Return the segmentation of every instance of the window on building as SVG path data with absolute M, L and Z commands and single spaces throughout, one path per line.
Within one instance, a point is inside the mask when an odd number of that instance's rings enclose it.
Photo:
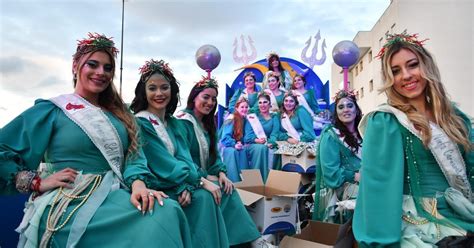
M 369 63 L 372 61 L 373 57 L 372 51 L 371 49 L 368 53 L 368 57 Z
M 360 98 L 362 99 L 364 96 L 364 87 L 361 87 L 360 92 Z
M 370 80 L 369 83 L 369 92 L 372 92 L 373 90 L 373 80 Z
M 361 59 L 360 64 L 360 70 L 362 73 L 363 67 L 363 62 Z
M 390 31 L 392 34 L 396 31 L 395 30 L 396 23 L 393 23 L 390 29 Z
M 383 44 L 383 41 L 384 37 L 381 37 L 379 40 L 379 49 L 381 49 Z
M 358 64 L 355 68 L 355 74 L 357 77 L 358 73 Z

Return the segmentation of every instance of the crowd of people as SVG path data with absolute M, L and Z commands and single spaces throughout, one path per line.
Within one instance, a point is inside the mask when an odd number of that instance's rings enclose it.
M 31 193 L 26 205 L 24 217 L 16 231 L 20 233 L 19 247 L 95 247 L 99 241 L 101 247 L 129 247 L 159 245 L 165 247 L 247 247 L 261 236 L 234 187 L 243 169 L 259 169 L 265 182 L 270 170 L 282 168 L 280 151 L 300 146 L 314 148 L 316 169 L 313 219 L 340 224 L 352 221 L 354 235 L 360 247 L 428 247 L 471 239 L 474 228 L 474 154 L 470 119 L 447 97 L 436 63 L 417 36 L 405 33 L 389 35 L 380 53 L 384 85 L 381 91 L 387 95 L 388 101 L 364 116 L 353 90 L 340 90 L 335 94 L 332 114 L 320 109 L 314 91 L 306 87 L 305 75 L 292 76 L 283 67 L 279 56 L 273 52 L 267 57 L 268 68 L 259 87 L 255 74 L 248 72 L 243 75 L 243 88 L 236 90 L 229 103 L 227 116 L 220 130 L 216 127 L 215 114 L 217 106 L 218 84 L 214 78 L 204 77 L 196 82 L 190 92 L 184 109 L 177 111 L 180 95 L 179 83 L 166 61 L 150 59 L 142 65 L 133 101 L 128 108 L 115 89 L 113 82 L 118 51 L 113 41 L 104 35 L 89 33 L 88 37 L 79 41 L 72 62 L 74 92 L 39 101 L 0 130 L 0 194 Z M 329 115 L 331 119 L 329 125 L 324 121 Z

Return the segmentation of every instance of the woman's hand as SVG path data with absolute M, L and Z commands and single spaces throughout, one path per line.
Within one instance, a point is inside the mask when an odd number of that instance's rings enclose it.
M 204 178 L 200 178 L 203 183 L 203 188 L 210 192 L 213 196 L 217 205 L 220 205 L 221 199 L 221 188 L 212 182 Z
M 219 184 L 221 188 L 223 188 L 225 193 L 227 194 L 231 194 L 233 190 L 234 186 L 232 182 L 232 181 L 227 178 L 225 173 L 224 172 L 220 172 L 219 175 Z
M 243 144 L 239 141 L 234 145 L 236 146 L 234 146 L 236 150 L 241 150 L 243 148 Z
M 356 172 L 354 175 L 354 181 L 356 182 L 360 182 L 360 172 Z
M 185 207 L 191 204 L 191 194 L 188 190 L 184 190 L 178 197 L 178 203 L 183 207 Z
M 255 141 L 255 143 L 259 144 L 263 144 L 266 143 L 266 139 L 264 138 L 256 138 Z
M 291 144 L 297 144 L 299 141 L 296 139 L 292 137 L 291 137 L 287 139 L 287 142 Z
M 72 184 L 73 184 L 75 180 L 78 173 L 76 170 L 70 168 L 66 168 L 51 175 L 41 180 L 41 183 L 39 189 L 39 193 L 43 193 L 47 191 L 55 189 L 59 187 L 69 188 L 73 188 Z
M 273 144 L 269 143 L 267 143 L 267 147 L 271 149 L 273 148 Z
M 161 206 L 163 206 L 163 202 L 162 198 L 169 198 L 164 192 L 152 190 L 147 188 L 143 181 L 139 180 L 135 180 L 132 184 L 131 203 L 144 215 L 147 210 L 151 216 L 153 214 L 154 200 L 156 198 Z

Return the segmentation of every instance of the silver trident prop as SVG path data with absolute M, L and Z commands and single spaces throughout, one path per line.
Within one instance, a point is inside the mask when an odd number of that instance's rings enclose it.
M 325 40 L 324 38 L 321 46 L 322 50 L 322 55 L 320 59 L 317 59 L 318 47 L 319 41 L 321 38 L 320 34 L 320 30 L 318 30 L 317 34 L 314 36 L 315 40 L 315 44 L 311 52 L 311 56 L 307 57 L 306 54 L 311 44 L 311 35 L 309 38 L 306 42 L 306 46 L 303 49 L 301 55 L 301 59 L 308 64 L 311 69 L 314 69 L 315 64 L 316 65 L 321 65 L 325 62 L 326 58 L 326 50 L 325 52 L 326 45 Z

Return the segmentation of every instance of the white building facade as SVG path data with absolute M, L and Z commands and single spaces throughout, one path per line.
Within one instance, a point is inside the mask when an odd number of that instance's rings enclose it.
M 358 32 L 352 41 L 360 47 L 360 57 L 357 63 L 350 68 L 349 73 L 350 88 L 355 90 L 358 94 L 358 102 L 365 114 L 386 101 L 385 93 L 379 94 L 378 89 L 382 86 L 381 67 L 380 59 L 374 58 L 385 43 L 385 33 L 399 33 L 405 30 L 409 33 L 418 33 L 420 39 L 430 39 L 424 43 L 435 59 L 441 74 L 441 79 L 451 99 L 459 105 L 460 109 L 470 116 L 472 121 L 474 114 L 474 17 L 474 1 L 468 0 L 392 0 L 389 6 L 371 30 Z M 331 70 L 331 95 L 340 87 L 340 83 L 343 79 L 342 71 L 340 67 L 333 63 Z

